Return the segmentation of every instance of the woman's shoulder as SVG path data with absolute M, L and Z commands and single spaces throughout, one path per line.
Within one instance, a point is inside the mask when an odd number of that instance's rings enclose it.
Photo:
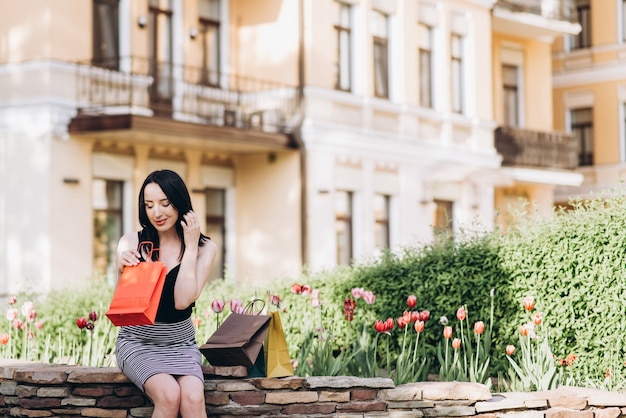
M 122 247 L 126 249 L 135 248 L 138 246 L 139 240 L 138 235 L 138 231 L 134 231 L 123 235 L 120 239 L 119 242 L 119 247 L 122 248 Z

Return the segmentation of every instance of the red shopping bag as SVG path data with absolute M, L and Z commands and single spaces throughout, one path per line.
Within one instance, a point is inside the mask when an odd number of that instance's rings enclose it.
M 135 266 L 129 266 L 125 268 L 119 281 L 108 310 L 105 314 L 115 326 L 145 325 L 154 323 L 160 300 L 167 271 L 167 267 L 157 260 L 149 262 L 141 262 Z

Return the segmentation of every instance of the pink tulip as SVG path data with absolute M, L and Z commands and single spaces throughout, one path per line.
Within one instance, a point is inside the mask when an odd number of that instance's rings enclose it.
M 485 327 L 484 323 L 481 321 L 477 321 L 474 325 L 474 330 L 477 335 L 480 335 L 484 333 Z
M 238 311 L 242 308 L 242 304 L 241 300 L 235 299 L 231 299 L 230 302 L 230 308 L 231 312 L 234 312 L 239 313 Z
M 444 338 L 449 339 L 452 337 L 453 331 L 452 327 L 450 326 L 445 326 L 443 332 Z
M 407 299 L 407 304 L 410 309 L 412 309 L 416 306 L 417 302 L 417 299 L 415 295 L 409 295 Z
M 452 347 L 456 350 L 458 350 L 461 346 L 461 340 L 457 338 L 454 338 L 452 342 Z
M 16 319 L 18 315 L 18 310 L 14 308 L 7 310 L 6 316 L 9 321 L 12 321 Z
M 425 328 L 425 322 L 420 320 L 415 322 L 414 327 L 415 331 L 419 333 L 423 332 Z
M 225 301 L 218 298 L 215 298 L 211 303 L 211 310 L 216 313 L 221 313 L 223 310 L 225 306 Z M 231 302 L 231 310 L 233 309 L 232 300 Z
M 376 298 L 375 294 L 371 291 L 365 291 L 364 293 L 363 291 L 362 297 L 365 302 L 370 305 L 374 303 L 376 299 Z
M 293 283 L 291 287 L 291 292 L 295 294 L 300 294 L 302 290 L 301 285 L 297 283 Z
M 534 307 L 534 299 L 532 296 L 528 296 L 524 298 L 523 303 L 524 308 L 528 311 L 531 311 Z
M 515 352 L 515 346 L 513 345 L 508 345 L 506 348 L 506 354 L 510 356 Z
M 461 321 L 463 321 L 466 317 L 466 312 L 464 307 L 460 307 L 457 311 L 456 315 L 458 320 Z
M 362 297 L 364 292 L 364 288 L 356 288 L 356 287 L 351 289 L 351 293 L 354 299 L 358 299 Z

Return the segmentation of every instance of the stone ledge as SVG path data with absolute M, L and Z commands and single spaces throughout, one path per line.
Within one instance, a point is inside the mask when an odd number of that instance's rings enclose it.
M 419 382 L 396 386 L 388 378 L 360 378 L 349 376 L 324 377 L 248 378 L 246 367 L 204 367 L 207 412 L 212 416 L 222 417 L 272 415 L 287 416 L 402 417 L 428 417 L 449 416 L 485 418 L 616 418 L 626 414 L 626 393 L 615 393 L 575 387 L 562 387 L 551 391 L 523 393 L 490 393 L 486 386 L 474 383 L 456 382 Z M 0 360 L 0 418 L 14 416 L 39 417 L 67 417 L 71 416 L 145 418 L 152 415 L 152 404 L 117 368 L 92 368 L 77 366 L 41 364 Z

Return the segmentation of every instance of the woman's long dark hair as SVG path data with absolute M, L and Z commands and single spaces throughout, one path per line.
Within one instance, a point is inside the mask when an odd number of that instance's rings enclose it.
M 145 204 L 145 189 L 148 184 L 153 183 L 157 184 L 166 196 L 170 203 L 178 212 L 178 217 L 175 227 L 176 231 L 181 243 L 181 247 L 179 257 L 179 261 L 181 260 L 186 247 L 184 240 L 184 236 L 183 229 L 180 223 L 183 219 L 183 215 L 193 209 L 189 192 L 182 178 L 176 172 L 169 170 L 157 170 L 148 175 L 143 184 L 140 190 L 138 202 L 138 207 L 139 221 L 142 228 L 139 235 L 139 242 L 150 241 L 155 250 L 159 248 L 159 237 L 157 231 L 150 221 L 147 214 Z M 203 246 L 205 241 L 208 237 L 201 233 L 199 240 L 199 246 Z M 139 251 L 143 254 L 149 254 L 151 249 L 143 246 Z M 152 260 L 158 260 L 158 252 L 154 250 L 151 254 Z

